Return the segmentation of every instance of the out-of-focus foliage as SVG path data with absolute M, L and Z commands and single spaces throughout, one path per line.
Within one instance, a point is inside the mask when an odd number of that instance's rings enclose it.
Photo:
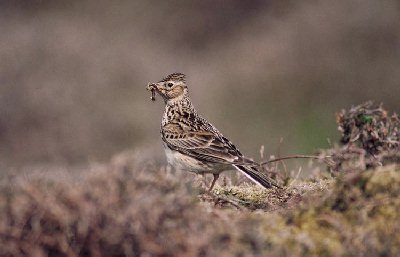
M 256 156 L 260 145 L 266 145 L 266 156 L 277 151 L 280 137 L 284 138 L 282 152 L 304 152 L 327 146 L 326 139 L 337 136 L 331 115 L 334 111 L 369 99 L 385 103 L 386 108 L 399 112 L 400 78 L 400 9 L 398 1 L 353 0 L 325 1 L 153 1 L 0 1 L 0 147 L 1 163 L 22 164 L 29 162 L 76 162 L 106 158 L 123 149 L 153 145 L 155 156 L 162 156 L 158 133 L 162 103 L 152 104 L 144 88 L 148 82 L 157 80 L 168 73 L 178 71 L 187 73 L 191 95 L 200 113 L 210 120 L 248 155 Z
M 215 188 L 214 195 L 199 196 L 190 178 L 183 173 L 173 174 L 149 164 L 145 165 L 131 154 L 121 154 L 113 159 L 109 165 L 94 166 L 83 174 L 84 178 L 72 177 L 65 179 L 34 176 L 17 176 L 0 186 L 0 256 L 7 256 L 159 256 L 384 256 L 395 256 L 400 250 L 399 225 L 400 213 L 400 167 L 388 166 L 379 170 L 348 174 L 335 181 L 333 179 L 297 182 L 282 191 L 276 189 L 262 190 L 255 185 L 225 186 Z

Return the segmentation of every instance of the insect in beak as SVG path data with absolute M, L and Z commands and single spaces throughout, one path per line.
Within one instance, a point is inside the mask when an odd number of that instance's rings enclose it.
M 151 91 L 151 95 L 150 99 L 153 101 L 157 100 L 156 99 L 155 97 L 156 85 L 153 83 L 149 84 L 147 84 L 149 85 L 145 88 L 150 91 Z

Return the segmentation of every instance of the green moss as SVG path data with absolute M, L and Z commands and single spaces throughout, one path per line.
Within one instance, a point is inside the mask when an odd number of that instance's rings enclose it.
M 265 189 L 253 184 L 244 184 L 240 186 L 236 186 L 214 187 L 213 193 L 218 196 L 222 196 L 232 200 L 244 207 L 251 210 L 261 209 L 267 211 L 275 210 L 284 207 L 291 207 L 300 201 L 304 196 L 313 195 L 317 195 L 330 189 L 334 179 L 322 179 L 321 180 L 311 181 L 298 181 L 293 185 L 282 189 Z
M 336 256 L 345 254 L 351 256 L 363 252 L 369 255 L 387 254 L 392 255 L 396 254 L 400 246 L 399 226 L 400 214 L 400 201 L 398 197 L 400 192 L 400 172 L 391 168 L 354 174 L 343 178 L 336 183 L 335 188 L 327 199 L 315 205 L 306 205 L 295 211 L 290 218 L 290 223 L 293 227 L 291 240 L 302 245 L 303 253 L 313 255 Z M 300 235 L 302 240 L 296 241 Z M 345 250 L 349 247 L 350 252 Z
M 264 209 L 271 205 L 275 203 L 271 197 L 271 191 L 262 188 L 258 186 L 254 186 L 244 185 L 246 186 L 218 187 L 213 191 L 217 195 L 223 195 L 227 197 L 231 197 L 235 199 L 242 205 L 250 209 Z
M 365 188 L 365 193 L 370 196 L 381 194 L 388 195 L 395 197 L 400 195 L 400 171 L 392 170 L 387 168 L 383 170 L 378 172 L 369 172 L 369 174 L 364 176 L 369 176 L 368 183 Z

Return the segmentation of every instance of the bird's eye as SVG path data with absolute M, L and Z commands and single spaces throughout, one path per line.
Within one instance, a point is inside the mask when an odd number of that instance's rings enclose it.
M 166 85 L 170 88 L 173 86 L 173 82 L 172 84 L 171 82 Z

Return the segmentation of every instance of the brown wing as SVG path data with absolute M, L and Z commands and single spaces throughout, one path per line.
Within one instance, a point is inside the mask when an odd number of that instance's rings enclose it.
M 201 129 L 194 131 L 189 130 L 185 131 L 180 124 L 170 123 L 163 128 L 162 134 L 163 140 L 170 148 L 193 157 L 204 161 L 215 162 L 230 164 L 253 164 L 253 162 L 243 157 L 239 150 L 227 139 L 214 131 L 211 132 Z

